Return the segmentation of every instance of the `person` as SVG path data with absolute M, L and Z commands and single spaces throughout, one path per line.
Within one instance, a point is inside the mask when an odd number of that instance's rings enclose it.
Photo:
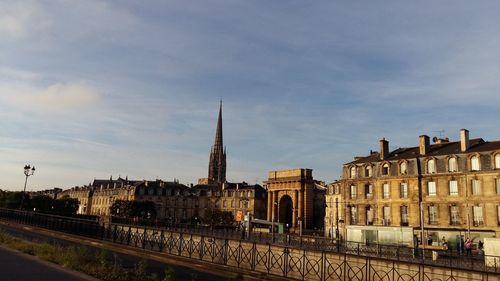
M 417 235 L 415 233 L 414 238 L 414 247 L 413 251 L 414 257 L 419 257 L 419 239 Z
M 433 240 L 432 235 L 429 234 L 428 237 L 427 241 L 427 245 L 432 245 L 433 244 Z
M 464 254 L 464 239 L 462 235 L 460 238 L 459 247 L 460 247 L 459 251 L 460 255 Z
M 448 250 L 448 242 L 447 242 L 445 237 L 443 235 L 441 242 L 441 247 L 442 245 L 444 249 L 447 250 Z
M 483 251 L 484 246 L 483 242 L 479 240 L 478 243 L 478 255 L 483 256 L 484 254 L 484 249 Z
M 465 247 L 467 257 L 468 256 L 472 255 L 472 241 L 468 238 L 467 238 L 464 245 Z

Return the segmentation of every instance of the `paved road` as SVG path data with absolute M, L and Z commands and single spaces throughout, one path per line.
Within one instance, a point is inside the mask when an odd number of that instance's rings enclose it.
M 55 281 L 87 281 L 98 280 L 94 278 L 86 276 L 82 274 L 74 272 L 53 264 L 41 260 L 35 257 L 2 247 L 0 247 L 0 273 L 1 271 L 0 280 L 19 281 L 29 281 L 33 280 L 42 281 L 46 280 Z
M 162 278 L 163 278 L 165 269 L 169 266 L 174 269 L 175 280 L 218 281 L 224 281 L 229 279 L 226 277 L 222 277 L 204 272 L 195 270 L 181 266 L 166 264 L 155 260 L 147 259 L 147 270 L 149 274 L 155 274 Z M 20 229 L 0 224 L 0 230 L 11 235 L 27 240 L 37 242 L 47 242 L 51 244 L 66 246 L 77 246 L 86 247 L 89 251 L 97 253 L 100 249 L 93 247 L 74 243 L 62 239 L 58 239 L 41 234 Z M 123 267 L 132 269 L 141 260 L 138 257 L 121 253 L 111 252 L 110 262 L 113 262 L 115 256 L 119 260 Z M 15 279 L 3 278 L 1 271 L 0 272 L 0 281 L 21 280 L 53 280 L 51 279 Z M 73 280 L 71 279 L 52 279 L 55 280 Z M 0 270 L 6 265 L 0 264 Z M 2 257 L 0 263 L 4 262 Z

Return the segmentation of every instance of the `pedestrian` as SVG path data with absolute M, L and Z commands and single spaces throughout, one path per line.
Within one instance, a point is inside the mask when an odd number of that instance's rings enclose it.
M 414 257 L 419 257 L 419 239 L 417 235 L 414 235 L 414 247 L 413 251 Z
M 480 239 L 478 242 L 478 249 L 481 250 L 483 249 L 484 245 L 482 241 Z
M 460 255 L 462 255 L 464 254 L 464 240 L 463 236 L 461 236 L 460 241 L 460 251 L 459 249 Z
M 427 245 L 432 245 L 433 244 L 433 240 L 432 235 L 429 234 L 428 237 L 427 241 Z
M 448 250 L 448 243 L 443 235 L 441 242 L 441 246 L 443 246 L 444 250 Z
M 460 245 L 460 236 L 458 235 L 456 235 L 456 250 L 458 255 L 461 255 L 460 248 L 461 250 Z
M 468 238 L 467 238 L 464 245 L 465 247 L 467 257 L 468 256 L 472 255 L 472 241 Z

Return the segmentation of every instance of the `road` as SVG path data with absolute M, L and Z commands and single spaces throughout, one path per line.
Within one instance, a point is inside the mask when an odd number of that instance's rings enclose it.
M 0 264 L 1 280 L 18 281 L 29 281 L 33 280 L 41 281 L 45 280 L 56 281 L 98 281 L 97 279 L 75 272 L 45 261 L 41 260 L 38 258 L 2 247 L 0 247 Z
M 147 270 L 149 274 L 155 274 L 163 279 L 165 270 L 167 267 L 171 267 L 175 273 L 175 280 L 184 280 L 223 281 L 229 280 L 227 276 L 223 277 L 202 271 L 198 271 L 191 268 L 160 262 L 155 260 L 147 259 Z M 97 253 L 100 249 L 96 247 L 74 243 L 69 241 L 48 236 L 41 233 L 28 231 L 0 223 L 0 231 L 4 232 L 10 235 L 31 241 L 40 242 L 45 242 L 52 244 L 66 246 L 75 246 L 86 247 L 88 251 Z M 111 252 L 110 258 L 112 262 L 115 256 L 121 263 L 123 267 L 132 269 L 141 259 L 140 257 L 125 254 L 116 252 Z M 17 279 L 3 278 L 3 273 L 0 280 L 74 280 L 72 279 Z M 3 262 L 3 256 L 2 256 L 0 268 L 7 266 Z M 22 270 L 18 265 L 17 270 Z M 13 267 L 14 272 L 17 267 Z M 73 279 L 77 281 L 81 279 Z M 39 277 L 44 275 L 37 275 Z

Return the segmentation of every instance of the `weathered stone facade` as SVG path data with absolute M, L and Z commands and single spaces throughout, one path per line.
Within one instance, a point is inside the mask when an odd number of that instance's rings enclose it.
M 191 188 L 176 181 L 168 182 L 160 180 L 150 181 L 130 181 L 126 179 L 119 178 L 115 180 L 96 180 L 87 186 L 77 187 L 62 191 L 58 196 L 68 196 L 79 200 L 78 214 L 109 216 L 111 207 L 114 201 L 119 200 L 134 201 L 149 201 L 155 203 L 156 215 L 158 219 L 165 219 L 173 223 L 187 222 L 195 218 L 203 219 L 206 211 L 216 209 L 232 212 L 235 217 L 239 214 L 245 215 L 249 213 L 252 217 L 265 218 L 267 201 L 265 189 L 259 185 L 249 185 L 245 183 L 225 183 L 222 191 L 215 185 L 197 185 Z
M 488 142 L 481 139 L 469 139 L 469 132 L 462 128 L 460 142 L 450 142 L 446 139 L 434 139 L 435 143 L 431 145 L 427 136 L 420 136 L 418 147 L 400 148 L 390 152 L 388 142 L 384 139 L 380 141 L 380 152 L 371 152 L 367 157 L 356 157 L 354 161 L 344 164 L 340 182 L 347 225 L 363 225 L 413 227 L 416 233 L 421 227 L 422 218 L 426 234 L 444 233 L 453 239 L 455 234 L 475 237 L 500 236 L 500 141 Z
M 292 170 L 270 171 L 266 183 L 268 195 L 267 212 L 268 221 L 272 221 L 284 223 L 298 232 L 299 226 L 300 222 L 303 229 L 307 229 L 322 228 L 323 223 L 322 219 L 324 216 L 324 199 L 325 189 L 320 186 L 313 178 L 311 169 L 290 169 Z

